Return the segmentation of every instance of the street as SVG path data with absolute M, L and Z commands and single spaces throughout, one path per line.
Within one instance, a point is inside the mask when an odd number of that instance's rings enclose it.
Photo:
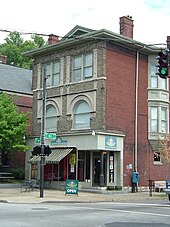
M 158 200 L 160 201 L 155 201 L 135 203 L 119 203 L 115 202 L 87 203 L 46 203 L 24 204 L 4 203 L 0 203 L 0 217 L 1 227 L 26 227 L 30 226 L 32 227 L 36 226 L 41 227 L 51 227 L 55 226 L 64 227 L 88 227 L 120 227 L 124 226 L 129 227 L 140 227 L 147 226 L 151 227 L 155 226 L 162 227 L 170 226 L 170 205 L 168 201 Z

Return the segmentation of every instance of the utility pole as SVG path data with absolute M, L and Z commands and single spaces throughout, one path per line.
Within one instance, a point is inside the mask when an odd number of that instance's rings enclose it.
M 41 150 L 40 159 L 41 157 L 40 164 L 40 198 L 43 198 L 44 194 L 44 172 L 45 156 L 44 152 L 45 144 L 44 136 L 45 128 L 45 119 L 46 103 L 46 78 L 47 80 L 46 73 L 46 66 L 44 63 L 43 83 L 42 100 L 42 114 L 41 131 Z

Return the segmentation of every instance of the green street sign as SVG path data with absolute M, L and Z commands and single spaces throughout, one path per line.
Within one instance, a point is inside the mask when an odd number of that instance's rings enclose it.
M 54 133 L 45 133 L 44 136 L 45 139 L 56 139 L 56 134 Z
M 35 138 L 35 144 L 40 144 L 41 142 L 41 138 Z

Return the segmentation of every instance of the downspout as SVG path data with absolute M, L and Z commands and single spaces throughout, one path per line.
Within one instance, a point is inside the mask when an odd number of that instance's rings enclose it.
M 138 83 L 139 71 L 138 73 L 139 65 L 139 49 L 136 54 L 136 82 L 135 86 L 136 84 L 135 99 L 135 137 L 134 152 L 134 168 L 137 173 L 138 166 L 137 164 L 138 158 L 138 153 L 137 149 L 138 145 Z
M 137 173 L 138 171 L 138 88 L 139 72 L 139 54 L 141 50 L 145 48 L 145 46 L 142 46 L 144 47 L 139 50 L 137 50 L 136 57 L 136 82 L 135 86 L 136 84 L 135 99 L 135 139 L 134 144 L 135 142 L 134 147 L 134 169 L 135 169 Z

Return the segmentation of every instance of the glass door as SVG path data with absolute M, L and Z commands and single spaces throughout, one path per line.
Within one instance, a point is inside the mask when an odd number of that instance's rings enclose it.
M 99 183 L 100 175 L 101 171 L 100 173 L 101 165 L 100 167 L 101 163 L 101 156 L 100 152 L 94 152 L 93 155 L 93 173 L 92 171 L 93 177 L 93 182 L 92 180 L 93 184 L 92 185 L 97 187 L 97 186 L 101 185 Z M 107 172 L 106 166 L 107 156 L 105 155 L 103 155 L 103 166 L 104 182 L 105 186 L 106 184 L 106 177 L 107 175 L 106 172 L 107 174 L 106 170 Z

